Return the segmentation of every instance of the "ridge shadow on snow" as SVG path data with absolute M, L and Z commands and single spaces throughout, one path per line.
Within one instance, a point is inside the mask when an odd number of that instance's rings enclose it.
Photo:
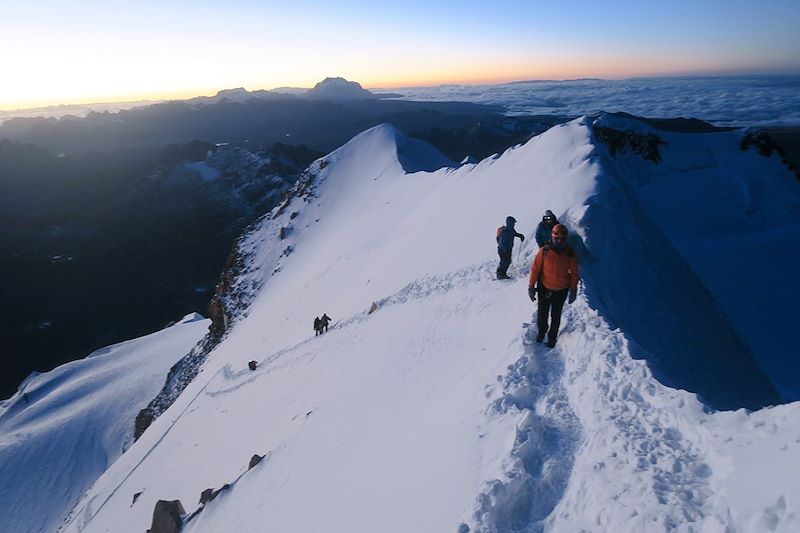
M 404 171 L 408 173 L 412 173 L 421 171 L 432 172 L 444 167 L 453 167 L 455 164 L 431 145 L 422 141 L 408 137 L 397 131 L 399 136 L 398 141 L 398 160 Z
M 726 410 L 742 408 L 756 409 L 783 402 L 773 385 L 761 369 L 696 273 L 660 229 L 647 216 L 636 197 L 631 184 L 615 173 L 615 167 L 603 146 L 592 138 L 601 160 L 598 193 L 588 200 L 588 207 L 580 222 L 585 234 L 585 241 L 576 243 L 582 260 L 582 275 L 589 304 L 598 310 L 613 327 L 620 328 L 629 340 L 632 355 L 646 360 L 655 377 L 665 385 L 696 393 L 705 404 L 713 409 Z
M 361 133 L 358 137 L 364 138 L 373 137 L 384 138 L 390 141 L 389 145 L 396 145 L 396 157 L 399 164 L 406 173 L 425 172 L 433 172 L 441 168 L 457 166 L 449 159 L 430 144 L 407 136 L 390 123 L 383 123 Z

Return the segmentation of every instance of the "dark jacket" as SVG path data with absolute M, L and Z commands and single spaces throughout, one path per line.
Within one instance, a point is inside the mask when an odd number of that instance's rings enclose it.
M 552 229 L 555 225 L 559 223 L 557 219 L 554 218 L 551 224 L 543 220 L 538 224 L 536 232 L 535 237 L 537 244 L 540 248 L 549 242 L 550 242 L 550 238 Z
M 547 222 L 543 219 L 536 228 L 536 244 L 538 244 L 540 248 L 549 242 L 550 242 L 550 232 L 553 231 L 553 227 L 558 223 L 558 219 L 554 218 L 552 224 Z
M 514 242 L 514 237 L 518 237 L 524 241 L 524 235 L 516 232 L 514 228 L 516 220 L 512 217 L 508 216 L 506 220 L 506 226 L 502 228 L 498 236 L 498 253 L 509 253 L 512 251 Z

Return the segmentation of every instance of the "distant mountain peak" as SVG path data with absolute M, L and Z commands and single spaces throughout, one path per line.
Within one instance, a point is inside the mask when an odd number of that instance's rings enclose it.
M 217 92 L 216 97 L 229 97 L 245 95 L 250 95 L 249 91 L 242 87 L 237 87 L 239 88 L 224 89 Z
M 255 99 L 263 97 L 264 95 L 251 92 L 242 87 L 237 88 L 223 89 L 218 91 L 214 96 L 200 96 L 189 99 L 187 102 L 198 104 L 212 104 L 221 102 L 225 100 L 233 102 L 243 103 Z
M 350 99 L 373 99 L 378 97 L 375 94 L 363 88 L 358 82 L 350 81 L 340 77 L 329 77 L 318 83 L 305 95 L 310 98 L 339 100 Z

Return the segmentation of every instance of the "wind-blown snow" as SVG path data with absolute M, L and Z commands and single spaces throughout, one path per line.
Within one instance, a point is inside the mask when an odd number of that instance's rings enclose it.
M 46 373 L 32 375 L 23 382 L 17 394 L 0 404 L 0 532 L 54 532 L 77 500 L 132 442 L 134 417 L 158 391 L 169 368 L 192 348 L 207 330 L 209 321 L 193 312 L 172 327 L 143 337 L 97 350 L 85 358 L 68 363 Z
M 191 514 L 203 490 L 231 485 L 186 523 L 186 532 L 247 531 L 506 531 L 797 530 L 798 482 L 787 467 L 799 460 L 800 416 L 797 403 L 756 411 L 714 412 L 688 392 L 667 387 L 653 377 L 651 368 L 672 384 L 686 371 L 695 373 L 690 382 L 718 404 L 759 405 L 779 400 L 745 348 L 736 342 L 742 332 L 693 267 L 695 259 L 664 227 L 665 219 L 647 211 L 647 189 L 632 181 L 630 156 L 614 160 L 594 138 L 587 118 L 555 128 L 495 158 L 457 167 L 386 124 L 372 129 L 316 163 L 290 203 L 267 217 L 239 243 L 248 261 L 240 284 L 258 289 L 251 304 L 182 395 L 98 481 L 75 508 L 65 531 L 145 531 L 157 499 L 180 499 Z M 582 261 L 585 289 L 565 311 L 559 345 L 552 351 L 533 342 L 535 311 L 527 296 L 527 271 L 536 248 L 530 236 L 544 209 L 552 209 L 571 229 Z M 514 255 L 514 281 L 496 282 L 495 228 L 513 214 L 527 239 Z M 765 180 L 794 179 L 773 161 L 740 152 L 731 133 L 728 156 Z M 312 320 L 324 312 L 334 318 L 331 331 L 314 338 Z M 673 333 L 699 320 L 709 324 L 706 335 Z M 652 176 L 676 164 L 666 146 L 662 154 L 669 167 L 646 163 Z M 678 181 L 660 194 L 673 198 L 684 188 Z M 669 318 L 670 304 L 694 314 Z M 697 137 L 698 151 L 721 138 Z M 248 472 L 248 461 L 255 453 L 266 457 Z M 797 289 L 791 288 L 786 301 L 798 301 Z M 677 296 L 670 296 L 671 282 L 680 284 Z M 247 369 L 249 359 L 259 362 L 255 372 Z M 711 167 L 713 180 L 724 177 Z

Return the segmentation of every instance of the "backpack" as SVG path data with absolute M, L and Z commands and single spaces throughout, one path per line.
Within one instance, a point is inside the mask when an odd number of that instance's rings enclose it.
M 505 227 L 506 226 L 501 226 L 497 229 L 496 236 L 496 240 L 499 245 L 499 242 L 502 231 Z

